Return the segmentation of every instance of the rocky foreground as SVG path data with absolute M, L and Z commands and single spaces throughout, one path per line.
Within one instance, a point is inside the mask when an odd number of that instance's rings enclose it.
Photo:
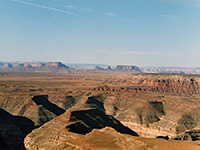
M 42 78 L 34 77 L 14 78 L 12 77 L 1 79 L 0 104 L 1 108 L 0 115 L 1 126 L 0 127 L 0 149 L 26 149 L 30 150 L 39 149 L 91 149 L 137 149 L 184 149 L 188 150 L 192 149 L 199 150 L 200 130 L 200 109 L 199 82 L 200 77 L 196 76 L 172 75 L 154 75 L 136 74 L 134 75 L 121 75 L 104 77 L 92 76 L 86 78 L 81 76 L 55 76 Z M 47 78 L 52 80 L 46 80 Z

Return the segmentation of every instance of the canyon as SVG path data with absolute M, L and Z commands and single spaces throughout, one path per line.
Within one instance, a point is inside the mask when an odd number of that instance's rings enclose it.
M 34 72 L 30 73 L 22 72 L 1 72 L 0 85 L 0 119 L 1 123 L 0 130 L 0 149 L 20 149 L 24 150 L 41 149 L 114 149 L 164 149 L 190 149 L 199 150 L 200 130 L 200 121 L 199 117 L 200 113 L 200 75 L 163 74 L 121 73 L 108 73 L 104 71 L 96 73 L 89 72 L 85 73 L 53 72 Z

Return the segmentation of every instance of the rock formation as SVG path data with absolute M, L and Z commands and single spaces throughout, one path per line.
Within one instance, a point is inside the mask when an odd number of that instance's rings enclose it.
M 121 133 L 137 136 L 138 136 L 138 134 L 122 124 L 118 120 L 111 116 L 105 114 L 104 110 L 103 103 L 100 101 L 95 97 L 89 97 L 82 105 L 78 105 L 78 106 L 71 109 L 62 115 L 58 117 L 57 117 L 48 123 L 47 123 L 40 128 L 35 130 L 30 134 L 27 136 L 24 142 L 27 149 L 34 149 L 43 148 L 47 149 L 52 148 L 56 148 L 56 145 L 61 144 L 62 144 L 66 141 L 79 138 L 81 134 L 85 135 L 85 134 L 89 133 L 94 129 L 101 129 L 106 127 L 107 126 L 111 127 L 117 131 Z M 70 144 L 69 146 L 67 143 L 68 147 L 68 148 L 77 147 Z M 45 141 L 52 141 L 47 144 L 45 144 Z M 40 139 L 41 137 L 41 140 L 35 144 L 38 139 Z M 52 130 L 56 128 L 59 130 Z
M 35 126 L 40 126 L 49 121 L 57 116 L 58 116 L 65 112 L 65 110 L 50 102 L 47 95 L 37 95 L 39 96 L 35 96 L 31 99 L 24 100 L 18 99 L 14 100 L 10 99 L 6 99 L 6 100 L 1 99 L 0 103 L 2 108 L 10 113 L 14 115 L 21 116 L 28 118 L 34 122 Z
M 39 96 L 34 96 L 31 100 L 25 101 L 24 100 L 23 105 L 20 101 L 16 101 L 8 100 L 3 103 L 1 101 L 1 108 L 7 109 L 9 111 L 14 114 L 17 114 L 17 116 L 14 116 L 2 109 L 0 109 L 0 149 L 4 150 L 14 150 L 18 149 L 21 150 L 25 150 L 23 143 L 25 136 L 29 133 L 34 129 L 40 126 L 54 118 L 64 113 L 66 111 L 65 110 L 50 102 L 47 95 L 37 95 Z
M 115 78 L 108 80 L 105 82 L 103 83 L 106 84 L 117 83 L 125 86 L 129 85 L 134 84 L 134 88 L 136 88 L 140 90 L 141 91 L 146 91 L 155 92 L 181 94 L 199 94 L 200 92 L 200 78 L 194 76 L 180 75 L 158 74 L 160 75 L 154 74 L 138 74 L 134 75 L 123 75 L 118 78 L 115 79 Z
M 41 68 L 45 66 L 45 64 L 41 63 L 25 63 L 24 65 L 24 69 L 43 69 Z
M 111 137 L 115 139 L 119 137 L 123 136 L 119 145 L 115 145 L 116 150 L 122 147 L 127 148 L 129 141 L 132 141 L 136 147 L 140 145 L 154 149 L 157 143 L 148 145 L 147 143 L 139 144 L 134 142 L 136 140 L 133 135 L 137 135 L 136 132 L 140 136 L 156 138 L 164 138 L 159 140 L 173 139 L 188 140 L 199 139 L 199 132 L 197 128 L 200 124 L 192 111 L 189 116 L 184 115 L 184 111 L 191 111 L 195 106 L 188 106 L 187 110 L 185 110 L 185 107 L 180 106 L 180 102 L 184 100 L 177 100 L 177 104 L 173 104 L 174 100 L 170 100 L 166 97 L 167 101 L 159 100 L 161 101 L 154 100 L 143 100 L 141 99 L 135 100 L 134 93 L 103 93 L 87 97 L 83 96 L 84 98 L 75 102 L 72 96 L 67 99 L 73 103 L 72 107 L 65 113 L 57 117 L 35 130 L 27 136 L 24 143 L 27 149 L 51 149 L 71 149 L 97 149 L 102 147 L 97 144 L 95 140 L 104 142 L 107 147 L 113 147 L 113 139 L 107 146 L 107 138 Z M 139 97 L 145 96 L 144 93 L 140 93 Z M 125 139 L 127 139 L 125 143 L 121 142 Z M 133 145 L 129 149 L 135 148 Z M 147 99 L 148 99 L 152 96 L 148 96 Z M 105 135 L 105 138 L 100 137 Z M 90 143 L 89 148 L 87 143 Z M 177 114 L 174 116 L 171 114 Z M 108 125 L 111 128 L 107 128 Z M 127 133 L 122 135 L 121 133 Z M 169 145 L 173 141 L 170 141 Z M 94 147 L 90 147 L 92 144 Z M 111 130 L 115 129 L 114 132 Z M 172 149 L 174 148 L 171 144 Z M 161 148 L 162 144 L 160 144 Z
M 95 87 L 95 88 L 89 90 L 100 91 L 106 91 L 121 92 L 131 92 L 135 93 L 142 92 L 140 90 L 142 89 L 136 88 L 114 88 L 106 85 L 102 85 L 102 86 Z
M 5 65 L 4 63 L 4 68 L 7 69 L 12 69 L 13 67 L 14 66 L 10 63 L 6 63 Z
M 68 69 L 69 69 L 69 67 L 65 65 L 60 62 L 51 62 L 47 63 L 44 67 L 44 69 L 52 70 L 65 69 L 63 70 Z
M 71 69 L 69 67 L 65 65 L 60 62 L 55 62 L 41 63 L 37 62 L 39 63 L 30 63 L 26 62 L 28 63 L 2 63 L 2 66 L 0 66 L 0 69 L 10 69 L 18 71 L 62 71 Z
M 146 90 L 151 91 L 165 92 L 169 93 L 173 93 L 184 94 L 184 93 L 191 94 L 196 94 L 200 93 L 199 82 L 194 80 L 193 78 L 186 78 L 182 80 L 180 79 L 174 79 L 176 80 L 170 79 L 166 79 L 162 78 L 164 79 L 152 80 L 141 80 L 141 85 L 148 87 L 146 89 Z
M 192 149 L 193 150 L 198 150 L 199 148 L 198 144 L 186 142 L 169 141 L 162 139 L 148 139 L 140 138 L 126 134 L 122 134 L 116 131 L 110 127 L 106 127 L 102 129 L 94 129 L 89 133 L 85 135 L 69 133 L 60 125 L 64 123 L 64 119 L 59 119 L 54 121 L 54 120 L 43 128 L 38 129 L 26 137 L 25 143 L 27 150 L 37 149 L 64 150 L 64 149 L 71 150 L 107 150 L 107 149 L 112 150 L 157 150 L 155 149 L 164 150 L 168 149 L 173 150 L 184 150 L 182 149 L 188 150 Z M 59 127 L 61 132 L 58 132 L 52 129 L 56 126 L 53 126 L 53 122 L 59 126 L 56 127 Z M 50 139 L 47 142 L 46 139 Z M 35 141 L 39 138 L 40 140 Z
M 0 109 L 0 149 L 5 150 L 17 150 L 15 149 L 21 150 L 25 150 L 23 143 L 25 136 L 32 131 L 35 127 L 34 128 L 34 123 L 30 120 L 24 117 L 14 116 L 13 116 L 2 109 Z
M 187 130 L 183 133 L 180 134 L 173 139 L 177 140 L 188 140 L 193 141 L 200 140 L 200 129 L 190 129 L 192 130 Z
M 136 66 L 128 66 L 122 65 L 118 65 L 115 70 L 115 71 L 128 72 L 141 72 L 141 70 Z
M 200 76 L 194 75 L 144 74 L 116 74 L 103 77 L 98 74 L 89 74 L 89 77 L 81 74 L 66 74 L 51 76 L 48 75 L 37 77 L 25 75 L 23 77 L 19 76 L 13 78 L 11 75 L 3 74 L 0 80 L 0 107 L 10 113 L 6 119 L 0 116 L 0 120 L 3 119 L 2 128 L 0 124 L 0 149 L 7 148 L 16 149 L 23 148 L 22 141 L 26 134 L 25 143 L 27 149 L 103 149 L 105 144 L 110 149 L 116 148 L 117 149 L 157 149 L 162 149 L 163 143 L 170 149 L 183 149 L 186 143 L 190 144 L 189 149 L 198 149 L 199 147 L 197 143 L 200 138 L 200 118 L 200 106 L 199 86 Z M 9 127 L 14 140 L 10 140 L 17 143 L 15 148 L 6 142 L 10 137 Z M 184 142 L 178 141 L 174 142 L 172 139 L 181 140 L 189 140 Z M 142 137 L 155 138 L 153 139 L 142 138 Z M 33 128 L 37 128 L 30 133 Z M 7 136 L 4 131 L 8 132 Z M 139 137 L 133 136 L 134 135 L 139 135 Z

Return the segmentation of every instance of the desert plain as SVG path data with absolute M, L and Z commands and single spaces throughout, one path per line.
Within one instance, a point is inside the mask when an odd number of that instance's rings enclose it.
M 61 150 L 65 149 L 106 150 L 123 150 L 196 150 L 200 149 L 200 76 L 196 75 L 166 74 L 158 74 L 130 73 L 99 71 L 83 72 L 18 72 L 16 71 L 6 72 L 1 71 L 0 76 L 0 149 L 5 150 L 26 150 Z

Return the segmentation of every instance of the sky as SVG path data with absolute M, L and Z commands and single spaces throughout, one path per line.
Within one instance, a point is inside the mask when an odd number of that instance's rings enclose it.
M 200 0 L 0 0 L 0 61 L 24 61 L 28 62 L 35 61 L 41 61 L 45 62 L 52 61 L 60 61 L 64 63 L 84 63 L 95 64 L 122 65 L 153 66 L 157 67 L 159 66 L 200 67 Z

